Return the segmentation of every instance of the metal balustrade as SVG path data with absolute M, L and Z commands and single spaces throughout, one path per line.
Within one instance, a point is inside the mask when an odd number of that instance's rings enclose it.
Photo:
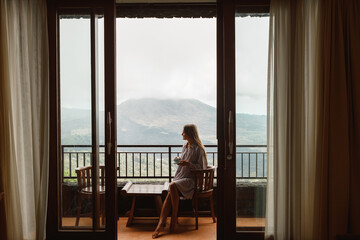
M 120 168 L 117 178 L 120 179 L 167 179 L 170 181 L 174 177 L 177 166 L 172 163 L 172 159 L 176 156 L 180 156 L 182 145 L 117 145 L 117 164 Z M 267 179 L 267 160 L 266 145 L 236 145 L 236 163 L 237 167 L 236 172 L 237 179 Z M 90 145 L 61 145 L 62 167 L 62 181 L 74 181 L 76 178 L 75 168 L 85 166 L 91 165 L 91 160 L 92 154 Z M 218 161 L 217 145 L 205 145 L 207 153 L 208 164 L 217 167 Z M 104 165 L 105 159 L 104 150 L 104 146 L 100 146 L 99 153 L 99 161 L 100 165 Z

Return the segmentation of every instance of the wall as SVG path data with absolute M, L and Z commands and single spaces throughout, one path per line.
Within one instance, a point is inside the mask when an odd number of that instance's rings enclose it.
M 266 189 L 266 183 L 260 183 L 238 183 L 236 191 L 237 201 L 237 215 L 243 217 L 256 217 L 261 218 L 265 217 Z M 63 217 L 76 217 L 77 195 L 77 183 L 68 183 L 63 185 Z M 151 197 L 137 197 L 135 209 L 136 209 L 135 216 L 156 216 L 155 204 Z M 129 211 L 131 206 L 131 198 L 122 196 L 119 192 L 124 185 L 124 183 L 118 185 L 118 210 L 119 216 L 126 216 L 127 211 Z M 186 212 L 191 211 L 191 200 L 181 200 L 179 212 Z M 208 199 L 201 199 L 199 202 L 199 211 L 206 211 L 210 209 L 209 203 Z M 91 207 L 89 200 L 84 200 L 82 207 L 83 213 L 90 211 Z M 216 213 L 216 204 L 217 194 L 216 187 L 214 187 L 214 201 L 215 215 Z

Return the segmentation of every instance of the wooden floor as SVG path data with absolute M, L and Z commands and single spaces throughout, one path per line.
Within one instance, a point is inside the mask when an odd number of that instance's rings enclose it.
M 212 218 L 205 218 L 203 217 L 199 218 L 199 230 L 195 230 L 195 222 L 194 218 L 190 217 L 179 217 L 179 223 L 174 233 L 169 233 L 170 219 L 168 217 L 166 228 L 165 226 L 164 232 L 160 235 L 159 239 L 165 240 L 180 239 L 205 239 L 209 240 L 216 239 L 216 223 L 213 223 Z M 127 218 L 121 218 L 118 222 L 118 239 L 152 239 L 152 234 L 157 224 L 157 220 L 149 221 L 145 221 L 137 220 L 131 227 L 126 227 Z
M 195 219 L 192 217 L 179 217 L 179 223 L 174 233 L 169 233 L 170 218 L 168 218 L 167 223 L 165 230 L 158 239 L 166 240 L 179 239 L 204 239 L 209 240 L 216 239 L 216 223 L 213 223 L 212 218 L 208 217 L 199 217 L 199 229 L 195 231 Z M 132 226 L 126 227 L 127 217 L 120 217 L 118 223 L 118 239 L 151 239 L 152 233 L 155 228 L 157 223 L 157 219 L 137 219 Z M 265 226 L 265 218 L 237 218 L 237 226 L 246 227 L 261 227 Z M 74 226 L 75 222 L 75 218 L 62 218 L 63 226 Z M 91 218 L 82 217 L 80 220 L 79 226 L 91 226 Z

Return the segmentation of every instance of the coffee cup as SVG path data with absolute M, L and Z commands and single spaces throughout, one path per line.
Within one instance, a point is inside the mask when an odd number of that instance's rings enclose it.
M 181 158 L 177 156 L 177 157 L 174 158 L 173 161 L 176 165 L 177 164 L 180 162 Z

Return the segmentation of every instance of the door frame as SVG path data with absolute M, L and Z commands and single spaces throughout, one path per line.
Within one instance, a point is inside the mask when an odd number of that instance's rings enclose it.
M 47 239 L 61 239 L 65 238 L 74 239 L 80 238 L 97 239 L 101 238 L 112 239 L 117 239 L 117 213 L 116 168 L 116 147 L 111 147 L 110 154 L 106 154 L 106 170 L 107 174 L 106 183 L 107 188 L 106 195 L 106 212 L 107 222 L 105 231 L 85 231 L 73 230 L 69 231 L 59 230 L 59 188 L 58 184 L 60 164 L 60 137 L 59 118 L 60 114 L 59 97 L 59 70 L 58 63 L 59 58 L 57 9 L 63 7 L 79 8 L 88 7 L 100 7 L 104 8 L 105 42 L 105 120 L 107 120 L 109 111 L 112 117 L 111 128 L 111 140 L 108 128 L 104 138 L 113 146 L 117 146 L 116 136 L 116 88 L 116 9 L 115 0 L 108 0 L 104 1 L 98 0 L 47 0 L 48 20 L 49 48 L 49 74 L 50 80 L 49 87 L 50 95 L 55 97 L 50 98 L 50 133 L 49 166 L 49 189 L 48 200 Z M 234 142 L 230 151 L 228 138 L 236 136 L 235 111 L 235 8 L 239 6 L 246 7 L 269 7 L 271 0 L 218 0 L 216 4 L 217 12 L 217 116 L 218 157 L 217 182 L 217 239 L 236 239 L 240 238 L 255 239 L 264 239 L 264 232 L 236 232 L 236 205 L 235 198 L 236 188 L 235 175 L 236 143 Z M 231 113 L 232 126 L 229 122 L 229 114 L 231 110 Z
M 236 224 L 236 121 L 235 117 L 236 109 L 235 103 L 236 99 L 236 78 L 235 73 L 236 69 L 235 54 L 235 17 L 236 9 L 242 9 L 239 11 L 249 11 L 256 12 L 257 10 L 268 11 L 270 6 L 270 0 L 218 0 L 217 3 L 217 132 L 218 144 L 217 195 L 217 215 L 218 219 L 217 228 L 217 239 L 264 239 L 264 231 L 237 231 Z
M 234 158 L 236 158 L 235 151 L 235 144 L 228 144 L 234 141 L 231 137 L 235 136 L 235 125 L 234 121 L 235 103 L 235 16 L 235 0 L 219 0 L 217 3 L 217 127 L 218 149 L 217 188 L 218 194 L 217 204 L 218 208 L 217 215 L 218 220 L 217 227 L 217 239 L 235 239 L 235 229 L 236 211 L 234 211 L 236 207 L 235 202 L 235 163 Z
M 95 217 L 94 220 L 93 230 L 81 229 L 60 229 L 61 206 L 60 193 L 60 172 L 61 168 L 60 123 L 60 89 L 59 66 L 59 30 L 58 11 L 61 9 L 93 9 L 101 8 L 104 12 L 104 25 L 105 79 L 105 120 L 108 112 L 113 117 L 105 136 L 105 140 L 112 146 L 116 146 L 116 61 L 116 43 L 115 39 L 116 17 L 116 13 L 115 0 L 90 0 L 86 1 L 80 0 L 48 0 L 47 5 L 49 48 L 49 95 L 52 96 L 49 103 L 50 113 L 49 160 L 48 209 L 47 214 L 47 239 L 77 239 L 81 238 L 94 239 L 117 239 L 117 205 L 116 158 L 116 147 L 110 147 L 109 154 L 105 154 L 106 187 L 106 201 L 105 208 L 107 224 L 104 230 L 95 230 L 98 213 L 94 212 Z M 96 68 L 96 61 L 95 50 L 93 49 L 96 39 L 91 38 L 92 54 L 91 68 L 92 74 L 92 98 L 95 98 L 91 106 L 96 108 L 92 112 L 92 120 L 93 124 L 92 128 L 95 133 L 92 137 L 93 141 L 92 147 L 94 151 L 93 174 L 96 180 L 92 183 L 95 190 L 93 200 L 95 209 L 99 207 L 99 198 L 96 193 L 97 185 L 99 163 L 97 158 L 98 154 L 98 106 L 96 106 L 97 91 L 95 74 Z M 91 13 L 91 29 L 93 38 L 96 31 L 96 25 L 94 21 L 96 16 L 94 10 Z

